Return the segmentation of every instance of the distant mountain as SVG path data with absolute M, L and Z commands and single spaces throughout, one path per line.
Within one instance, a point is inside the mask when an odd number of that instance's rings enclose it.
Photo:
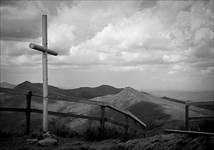
M 23 92 L 27 93 L 27 91 L 32 91 L 33 94 L 42 95 L 43 91 L 43 85 L 40 83 L 32 83 L 28 81 L 26 81 L 16 86 L 14 89 L 16 92 Z M 50 97 L 73 97 L 73 95 L 65 90 L 63 89 L 62 89 L 49 85 L 48 88 L 48 93 Z
M 174 129 L 179 128 L 184 125 L 184 118 L 185 114 L 184 107 L 183 103 L 179 103 L 174 100 L 169 100 L 170 98 L 165 97 L 161 98 L 148 93 L 138 91 L 130 87 L 127 87 L 123 89 L 118 89 L 107 85 L 103 85 L 95 88 L 90 88 L 88 87 L 69 90 L 60 89 L 56 87 L 49 86 L 49 92 L 51 96 L 64 96 L 72 98 L 76 97 L 79 98 L 85 98 L 94 97 L 89 100 L 104 102 L 117 107 L 131 112 L 148 125 L 147 132 L 152 134 L 156 133 L 161 132 L 163 128 L 172 128 Z M 49 103 L 49 110 L 55 111 L 66 112 L 72 112 L 78 114 L 82 114 L 86 115 L 89 114 L 93 116 L 100 116 L 100 108 L 97 106 L 77 103 L 73 103 L 61 101 L 56 101 L 53 103 Z M 18 92 L 30 90 L 34 93 L 42 94 L 42 84 L 38 83 L 31 83 L 27 81 L 20 84 L 13 89 L 14 91 Z M 6 98 L 2 101 L 15 106 L 20 106 L 21 102 L 25 107 L 25 96 L 21 97 L 18 97 L 14 95 L 5 95 Z M 67 125 L 71 127 L 76 130 L 76 128 L 82 129 L 82 127 L 86 127 L 89 123 L 84 119 L 77 119 L 73 118 L 72 120 L 68 119 Z M 124 115 L 121 115 L 114 111 L 106 109 L 106 116 L 113 119 L 120 121 L 124 121 Z M 36 98 L 37 97 L 33 97 L 33 101 L 32 106 L 35 108 L 42 108 L 42 103 L 41 99 L 35 102 Z M 191 110 L 191 115 L 199 115 L 202 110 L 193 111 L 195 110 L 192 106 Z
M 58 99 L 62 98 L 66 98 L 68 100 L 77 100 L 86 98 L 87 99 L 93 98 L 99 96 L 104 96 L 110 94 L 115 94 L 121 91 L 121 89 L 118 89 L 111 86 L 105 85 L 100 86 L 95 88 L 85 87 L 74 89 L 67 90 L 58 88 L 53 86 L 49 85 L 48 90 L 49 97 L 58 98 Z M 35 95 L 40 95 L 42 96 L 43 85 L 40 83 L 32 83 L 28 81 L 26 81 L 18 85 L 13 89 L 0 88 L 0 93 L 5 93 L 4 97 L 3 94 L 1 97 L 6 105 L 17 106 L 24 106 L 25 104 L 25 94 L 29 91 L 33 91 L 31 92 Z M 41 107 L 42 102 L 42 98 L 40 97 L 33 97 L 33 100 L 38 102 L 38 106 L 39 104 Z M 24 95 L 15 95 L 11 93 L 20 93 Z M 52 102 L 54 101 L 50 101 L 50 103 Z
M 113 86 L 104 85 L 97 87 L 93 88 L 89 87 L 84 87 L 73 89 L 62 89 L 49 85 L 48 90 L 49 95 L 51 96 L 55 96 L 60 97 L 60 96 L 65 97 L 69 97 L 84 98 L 88 99 L 100 96 L 102 96 L 110 94 L 115 94 L 121 91 L 122 89 L 111 87 Z M 28 81 L 26 81 L 18 85 L 14 88 L 14 90 L 19 91 L 31 91 L 34 93 L 42 95 L 42 91 L 43 87 L 41 83 L 32 83 Z
M 185 104 L 185 101 L 180 100 L 172 98 L 171 98 L 164 96 L 160 98 L 164 99 L 175 102 Z
M 117 94 L 113 95 L 109 95 L 100 97 L 93 98 L 92 100 L 100 101 L 104 102 L 109 103 L 119 108 L 127 110 L 131 112 L 148 125 L 148 126 L 147 130 L 148 134 L 154 134 L 160 132 L 162 132 L 164 128 L 169 128 L 178 129 L 184 126 L 185 111 L 185 107 L 184 103 L 178 100 L 167 98 L 166 97 L 162 98 L 144 92 L 140 92 L 130 87 L 127 87 Z M 211 111 L 203 109 L 192 107 L 191 107 L 190 111 L 191 115 L 196 116 L 198 116 L 202 114 L 214 114 Z M 124 120 L 124 116 L 118 114 L 114 112 L 108 112 L 108 115 L 117 120 Z M 98 113 L 93 113 L 96 114 Z
M 116 94 L 120 92 L 121 90 L 122 92 L 122 88 L 115 88 L 111 86 L 107 85 L 101 85 L 101 86 L 93 88 L 89 87 L 83 87 L 75 89 L 67 90 L 67 91 L 76 97 L 83 98 L 91 99 L 92 98 L 106 95 L 111 94 Z
M 36 95 L 42 95 L 42 84 L 40 83 L 32 83 L 28 81 L 26 81 L 18 85 L 13 89 L 0 88 L 0 105 L 4 107 L 12 107 L 25 108 L 26 102 L 26 98 L 25 94 L 29 91 L 31 91 Z M 66 98 L 67 100 L 71 99 L 73 100 L 91 97 L 93 98 L 96 96 L 103 96 L 119 92 L 122 89 L 118 89 L 111 86 L 105 85 L 93 88 L 86 87 L 75 89 L 68 90 L 62 89 L 52 86 L 49 85 L 48 91 L 50 97 L 59 98 Z M 49 110 L 55 111 L 66 112 L 73 112 L 78 114 L 83 113 L 89 113 L 94 107 L 90 105 L 83 104 L 77 103 L 72 103 L 64 101 L 51 101 L 51 99 L 50 98 L 48 108 L 49 106 Z M 33 96 L 32 99 L 32 106 L 33 108 L 42 109 L 42 98 Z M 15 93 L 22 93 L 22 95 L 18 94 L 18 95 Z M 21 117 L 23 115 L 21 114 L 17 114 Z M 9 120 L 11 121 L 15 119 L 16 118 Z M 1 116 L 0 118 L 0 123 L 1 121 Z
M 15 87 L 16 85 L 8 83 L 9 82 L 1 82 L 0 85 L 1 88 L 7 88 L 11 89 Z
M 141 92 L 138 91 L 130 87 L 127 87 L 118 93 L 113 95 L 108 95 L 94 98 L 90 100 L 92 100 L 104 102 L 117 107 L 131 112 L 148 125 L 148 130 L 153 130 L 153 128 L 161 127 L 161 128 L 166 125 L 173 120 L 175 121 L 172 122 L 176 122 L 175 124 L 179 125 L 183 120 L 184 111 L 181 104 L 179 104 L 159 98 L 147 93 Z M 80 114 L 90 114 L 95 115 L 100 114 L 100 108 L 95 106 L 91 107 L 87 106 L 83 105 L 85 106 L 80 106 L 79 110 Z M 124 116 L 114 111 L 107 109 L 106 116 L 107 116 L 113 119 L 124 122 Z M 72 128 L 73 127 L 80 127 L 80 124 L 86 123 L 87 121 L 80 119 L 74 119 Z M 66 111 L 72 111 L 74 110 L 72 105 L 66 107 Z M 78 106 L 76 106 L 75 109 L 78 110 Z M 175 120 L 179 120 L 178 122 L 176 121 Z

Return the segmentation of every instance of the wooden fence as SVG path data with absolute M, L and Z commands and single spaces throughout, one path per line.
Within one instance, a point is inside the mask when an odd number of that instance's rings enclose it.
M 76 114 L 68 112 L 69 113 L 56 112 L 52 111 L 48 111 L 48 114 L 51 115 L 62 117 L 70 117 L 86 119 L 97 121 L 100 121 L 101 135 L 105 134 L 104 133 L 105 127 L 105 122 L 107 122 L 120 126 L 124 127 L 125 133 L 126 136 L 128 132 L 128 130 L 131 126 L 129 124 L 129 119 L 133 120 L 136 126 L 138 123 L 142 128 L 146 128 L 147 126 L 145 123 L 140 120 L 130 112 L 119 109 L 113 106 L 102 102 L 83 99 L 71 100 L 67 98 L 51 97 L 47 97 L 50 99 L 79 103 L 82 103 L 92 105 L 96 105 L 100 107 L 101 111 L 100 117 L 89 116 L 85 115 Z M 30 127 L 31 113 L 41 113 L 44 111 L 37 109 L 32 109 L 31 106 L 31 102 L 32 96 L 39 97 L 43 98 L 41 97 L 43 96 L 34 94 L 30 91 L 26 94 L 26 108 L 16 108 L 0 107 L 0 111 L 7 111 L 20 112 L 24 112 L 26 117 L 25 118 L 25 133 L 28 134 L 30 133 Z M 125 123 L 124 123 L 108 118 L 105 116 L 106 112 L 106 108 L 108 108 L 121 114 L 125 116 Z M 2 88 L 0 92 L 8 92 L 8 90 L 3 91 Z M 9 93 L 13 93 L 15 92 L 10 91 Z M 16 94 L 24 94 L 22 93 L 15 93 Z
M 196 110 L 192 110 L 191 107 L 192 106 L 203 108 L 205 108 L 202 106 L 213 106 L 214 108 L 214 101 L 210 101 L 196 102 L 187 101 L 185 102 L 186 101 L 176 100 L 169 100 L 167 101 L 172 101 L 177 103 L 184 104 L 185 106 L 185 110 L 183 111 L 185 111 L 184 115 L 185 127 L 186 130 L 180 130 L 168 129 L 164 129 L 164 131 L 169 133 L 184 134 L 194 135 L 203 136 L 214 136 L 214 133 L 209 132 L 205 132 L 193 131 L 191 129 L 190 122 L 194 120 L 214 119 L 214 117 L 213 115 L 207 116 L 195 116 L 197 117 L 190 116 L 190 110 L 194 111 Z M 166 98 L 165 100 L 167 100 Z
M 190 121 L 195 120 L 199 120 L 210 119 L 214 119 L 214 115 L 210 116 L 198 116 L 194 117 L 190 116 L 189 111 L 191 106 L 202 107 L 203 109 L 203 106 L 209 106 L 213 105 L 214 107 L 214 101 L 210 101 L 198 102 L 191 102 L 187 101 L 185 104 L 185 124 L 186 130 L 190 130 Z

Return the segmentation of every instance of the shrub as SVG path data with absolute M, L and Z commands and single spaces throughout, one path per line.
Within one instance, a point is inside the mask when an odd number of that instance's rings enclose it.
M 56 119 L 52 119 L 49 123 L 49 130 L 55 135 L 61 137 L 67 138 L 78 137 L 79 135 L 78 133 L 67 126 L 66 125 L 66 120 L 59 119 L 55 118 Z
M 208 132 L 213 132 L 214 134 L 214 127 L 213 129 L 214 125 L 214 120 L 205 120 L 199 123 L 199 128 L 197 128 L 201 131 Z
M 105 126 L 105 130 L 104 128 L 103 136 L 102 134 L 100 126 L 96 125 L 94 125 L 90 127 L 88 127 L 86 131 L 83 134 L 83 136 L 86 140 L 91 141 L 98 141 L 106 139 L 118 139 L 125 140 L 129 139 L 134 138 L 136 137 L 134 132 L 128 132 L 126 136 L 124 133 L 124 129 L 120 127 L 118 127 L 114 125 L 110 125 L 106 123 Z

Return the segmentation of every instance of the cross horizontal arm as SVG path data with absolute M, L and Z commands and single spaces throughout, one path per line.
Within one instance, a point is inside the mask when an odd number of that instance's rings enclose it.
M 29 46 L 30 48 L 43 52 L 47 52 L 49 54 L 56 56 L 58 55 L 58 53 L 52 50 L 48 49 L 45 48 L 45 47 L 32 43 L 30 43 Z

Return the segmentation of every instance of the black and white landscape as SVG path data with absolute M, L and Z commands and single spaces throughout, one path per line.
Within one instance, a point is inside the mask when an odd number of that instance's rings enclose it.
M 53 86 L 49 86 L 49 93 L 50 97 L 70 98 L 71 102 L 49 99 L 49 110 L 52 111 L 69 113 L 70 112 L 77 114 L 85 114 L 95 116 L 100 116 L 100 111 L 98 106 L 93 106 L 85 104 L 73 103 L 74 99 L 86 99 L 110 104 L 124 110 L 128 110 L 149 126 L 143 130 L 139 127 L 137 130 L 141 135 L 144 134 L 148 137 L 158 138 L 157 135 L 162 135 L 164 130 L 168 128 L 175 129 L 180 129 L 184 128 L 185 108 L 184 101 L 166 97 L 159 97 L 146 92 L 136 90 L 130 87 L 121 88 L 117 88 L 107 85 L 103 85 L 101 86 L 92 88 L 88 87 L 84 87 L 75 89 L 61 89 Z M 26 81 L 11 89 L 5 88 L 1 88 L 1 106 L 21 108 L 25 108 L 26 102 L 25 95 L 17 95 L 13 93 L 26 93 L 30 90 L 35 95 L 42 95 L 42 84 L 38 83 L 33 83 Z M 49 117 L 50 126 L 58 124 L 54 127 L 63 130 L 63 127 L 69 128 L 73 131 L 84 134 L 85 130 L 95 127 L 97 123 L 83 119 L 53 117 Z M 17 134 L 17 132 L 24 132 L 25 116 L 21 113 L 1 113 L 0 122 L 1 120 L 1 132 L 5 132 Z M 213 115 L 213 107 L 202 108 L 194 107 L 189 111 L 193 116 L 208 115 Z M 31 117 L 31 130 L 34 131 L 41 129 L 41 124 L 42 116 L 33 114 Z M 121 122 L 124 121 L 123 116 L 113 111 L 108 111 L 106 116 Z M 42 109 L 42 98 L 34 97 L 32 99 L 32 108 Z M 169 136 L 167 135 L 165 140 L 176 144 L 175 138 L 180 138 L 180 140 L 192 140 L 187 138 L 183 139 L 174 135 Z M 209 132 L 210 125 L 207 123 L 207 129 Z M 54 130 L 52 126 L 50 130 Z M 140 145 L 142 141 L 138 141 Z M 68 130 L 65 132 L 72 132 Z M 146 142 L 149 142 L 147 138 Z
M 214 101 L 214 0 L 192 0 L 188 1 L 182 0 L 120 0 L 116 1 L 110 0 L 70 0 L 28 0 L 0 0 L 0 149 L 69 149 L 118 150 L 122 149 L 127 150 L 150 149 L 158 150 L 173 149 L 193 150 L 214 149 L 213 129 Z M 104 118 L 96 121 L 71 117 L 48 116 L 49 132 L 58 138 L 58 145 L 51 147 L 42 147 L 36 144 L 34 140 L 42 139 L 42 114 L 43 104 L 42 97 L 43 93 L 42 76 L 42 53 L 30 48 L 29 43 L 42 44 L 42 17 L 47 14 L 48 48 L 57 52 L 57 56 L 48 55 L 48 110 L 56 113 L 75 114 L 95 118 L 99 117 Z M 186 131 L 188 125 L 185 119 L 189 117 L 196 117 L 189 124 L 191 130 L 195 132 L 207 132 L 209 136 L 187 134 L 165 133 L 166 129 L 182 130 Z M 38 111 L 30 114 L 30 133 L 26 133 L 28 110 L 25 110 L 27 104 L 26 95 L 30 90 L 33 94 L 31 101 L 31 109 Z M 127 121 L 127 115 L 131 114 L 146 125 L 144 129 L 131 119 Z M 120 127 L 107 122 L 106 118 L 129 124 L 129 126 Z M 199 102 L 208 104 L 201 106 L 188 106 L 189 114 L 185 113 L 187 103 Z M 127 113 L 125 117 L 116 111 L 112 111 L 105 106 L 111 106 L 120 111 Z M 101 104 L 105 107 L 105 118 L 101 116 L 103 107 L 93 104 Z M 102 129 L 102 122 L 105 122 L 105 135 Z

